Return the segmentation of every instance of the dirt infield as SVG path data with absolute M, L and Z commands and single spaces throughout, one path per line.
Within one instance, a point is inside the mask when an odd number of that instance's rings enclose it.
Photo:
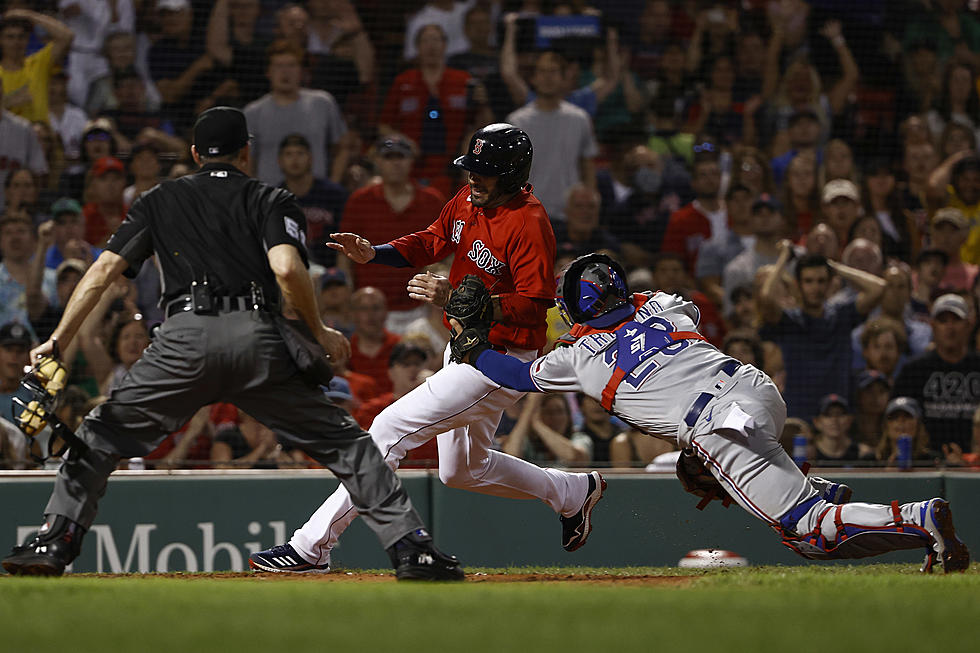
M 597 585 L 682 587 L 691 583 L 696 578 L 691 576 L 623 575 L 584 573 L 580 574 L 568 573 L 490 573 L 474 572 L 467 575 L 465 583 L 580 583 Z M 162 578 L 188 580 L 211 580 L 215 579 L 248 580 L 255 582 L 314 582 L 335 583 L 339 582 L 370 583 L 396 582 L 394 575 L 389 573 L 353 572 L 339 570 L 328 573 L 287 574 L 259 572 L 169 573 L 141 575 L 147 578 Z M 133 574 L 80 574 L 78 576 L 106 578 L 132 578 L 141 576 Z

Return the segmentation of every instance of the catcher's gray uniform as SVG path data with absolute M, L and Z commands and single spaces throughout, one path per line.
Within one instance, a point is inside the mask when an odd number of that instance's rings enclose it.
M 694 304 L 678 296 L 661 292 L 634 296 L 635 313 L 631 319 L 600 331 L 581 324 L 573 328 L 568 346 L 561 347 L 523 366 L 509 364 L 496 352 L 484 352 L 475 365 L 495 382 L 515 388 L 566 392 L 583 391 L 597 400 L 606 395 L 605 407 L 643 432 L 692 448 L 737 503 L 784 534 L 784 543 L 803 555 L 814 558 L 861 557 L 899 548 L 931 547 L 939 536 L 929 516 L 932 500 L 891 506 L 857 503 L 838 506 L 826 501 L 778 443 L 787 411 L 779 392 L 767 375 L 750 365 L 739 364 L 696 335 L 700 312 Z

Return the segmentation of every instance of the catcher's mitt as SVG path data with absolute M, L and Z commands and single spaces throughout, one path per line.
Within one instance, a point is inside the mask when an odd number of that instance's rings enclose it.
M 454 334 L 450 340 L 450 361 L 455 362 L 474 364 L 481 353 L 493 347 L 489 341 L 489 326 L 469 327 L 458 334 Z
M 713 500 L 720 500 L 726 508 L 732 503 L 733 499 L 717 480 L 706 468 L 701 460 L 694 453 L 692 449 L 682 449 L 676 465 L 676 473 L 685 490 L 702 498 L 697 505 L 697 509 L 702 510 Z
M 475 275 L 466 275 L 452 292 L 445 307 L 446 316 L 459 322 L 463 329 L 484 327 L 489 327 L 492 321 L 492 304 L 489 292 L 481 279 Z

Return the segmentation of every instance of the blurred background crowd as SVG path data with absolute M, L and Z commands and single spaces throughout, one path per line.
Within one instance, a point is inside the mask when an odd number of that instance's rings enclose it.
M 314 279 L 324 321 L 351 337 L 353 354 L 325 392 L 368 427 L 378 413 L 441 367 L 447 336 L 438 310 L 408 299 L 404 286 L 414 272 L 379 266 L 351 266 L 323 244 L 331 231 L 354 231 L 378 243 L 427 226 L 464 180 L 450 164 L 477 126 L 505 120 L 529 132 L 535 151 L 530 180 L 554 223 L 560 265 L 585 252 L 606 251 L 626 265 L 633 290 L 659 289 L 684 296 L 699 306 L 703 334 L 733 357 L 766 370 L 780 386 L 789 407 L 784 442 L 797 461 L 824 466 L 980 466 L 980 281 L 980 3 L 976 0 L 429 0 L 310 0 L 296 4 L 274 0 L 8 0 L 0 19 L 0 468 L 35 467 L 26 439 L 14 428 L 12 403 L 31 345 L 49 337 L 75 285 L 142 191 L 193 171 L 189 132 L 196 114 L 217 104 L 243 107 L 251 130 L 254 176 L 293 191 L 306 213 Z M 505 414 L 498 431 L 501 450 L 539 462 L 571 466 L 642 467 L 670 456 L 671 444 L 633 432 L 586 397 L 529 395 Z M 113 286 L 64 355 L 72 373 L 61 417 L 72 426 L 115 387 L 151 340 L 152 326 L 161 320 L 159 277 L 150 261 L 135 280 Z M 131 468 L 313 466 L 307 458 L 278 444 L 275 434 L 231 405 L 207 406 L 148 458 L 130 461 Z M 411 455 L 414 465 L 434 465 L 435 440 Z M 562 322 L 552 313 L 548 333 L 561 336 Z

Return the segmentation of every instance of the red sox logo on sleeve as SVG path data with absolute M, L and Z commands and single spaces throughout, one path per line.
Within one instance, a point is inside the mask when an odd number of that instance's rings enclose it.
M 478 239 L 473 242 L 470 250 L 467 254 L 467 258 L 474 262 L 477 266 L 494 276 L 499 276 L 505 265 L 502 261 L 497 258 L 483 242 L 484 241 Z
M 453 243 L 459 244 L 462 230 L 465 225 L 465 220 L 455 220 L 453 224 L 451 239 Z
M 482 152 L 482 148 L 486 141 L 478 138 L 475 142 L 473 150 L 473 154 L 478 155 Z

